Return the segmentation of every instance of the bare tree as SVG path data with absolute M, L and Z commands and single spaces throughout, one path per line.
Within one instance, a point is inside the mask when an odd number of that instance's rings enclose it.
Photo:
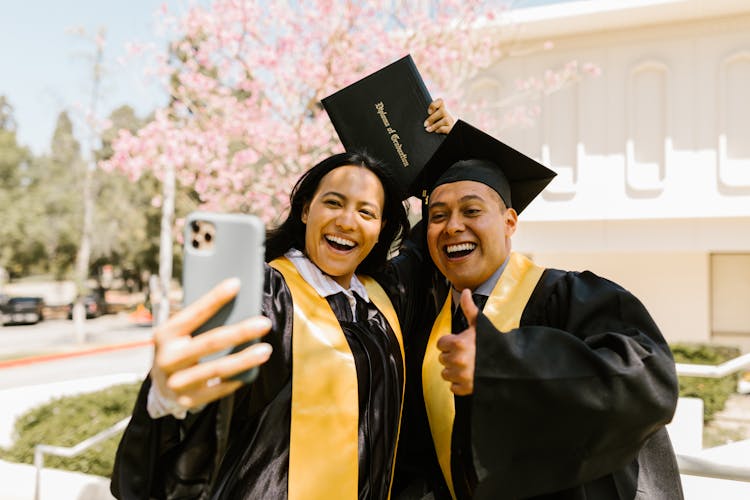
M 92 37 L 86 35 L 85 31 L 79 29 L 74 32 L 93 41 L 93 57 L 91 61 L 91 83 L 90 98 L 83 122 L 86 128 L 83 152 L 85 156 L 85 161 L 81 190 L 83 205 L 82 230 L 80 243 L 76 257 L 75 278 L 77 294 L 72 313 L 76 342 L 82 344 L 85 340 L 85 325 L 86 315 L 84 299 L 88 291 L 86 283 L 89 272 L 95 203 L 94 202 L 94 173 L 97 167 L 95 153 L 100 141 L 99 128 L 96 119 L 100 97 L 100 90 L 103 73 L 103 59 L 105 43 L 105 28 L 100 28 L 97 34 Z

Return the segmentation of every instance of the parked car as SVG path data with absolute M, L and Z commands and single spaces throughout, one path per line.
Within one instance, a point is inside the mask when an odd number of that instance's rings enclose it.
M 1 306 L 2 310 L 2 318 L 3 324 L 35 324 L 44 319 L 44 301 L 42 297 L 11 297 Z
M 87 319 L 96 318 L 106 313 L 106 303 L 102 297 L 94 292 L 83 297 L 83 301 Z M 68 305 L 68 318 L 72 320 L 74 302 Z

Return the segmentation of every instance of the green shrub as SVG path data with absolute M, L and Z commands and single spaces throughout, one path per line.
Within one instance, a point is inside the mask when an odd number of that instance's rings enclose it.
M 734 374 L 719 379 L 679 376 L 680 397 L 697 397 L 703 399 L 704 405 L 704 423 L 712 420 L 715 413 L 722 410 L 729 396 L 737 390 L 738 375 Z M 671 346 L 676 363 L 717 365 L 737 357 L 742 353 L 739 348 L 726 346 L 717 346 L 701 344 L 676 344 Z
M 103 390 L 82 395 L 62 397 L 28 411 L 17 420 L 15 426 L 15 442 L 10 449 L 0 449 L 0 458 L 5 460 L 26 463 L 33 463 L 34 445 L 43 444 L 68 447 L 73 446 L 108 428 L 131 414 L 140 383 L 113 386 Z M 122 433 L 117 434 L 74 457 L 68 458 L 45 454 L 45 467 L 57 468 L 109 477 L 112 470 L 116 448 Z

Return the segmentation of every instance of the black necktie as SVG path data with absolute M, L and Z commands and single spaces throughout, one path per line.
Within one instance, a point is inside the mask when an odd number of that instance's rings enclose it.
M 327 300 L 338 320 L 345 322 L 352 322 L 353 318 L 351 306 L 347 297 L 343 292 L 339 292 L 329 296 L 328 295 Z
M 462 308 L 459 304 L 455 309 L 451 323 L 452 333 L 460 333 L 468 328 L 468 324 Z M 475 293 L 471 295 L 479 310 L 482 310 L 487 300 L 487 296 Z
M 451 467 L 454 489 L 458 498 L 472 498 L 478 481 L 474 468 L 471 447 L 470 429 L 472 396 L 468 396 L 454 396 L 455 408 L 454 424 L 451 438 Z M 452 316 L 452 333 L 460 333 L 468 328 L 468 323 L 462 310 L 460 303 Z M 479 310 L 482 310 L 487 300 L 486 296 L 474 293 L 472 297 Z

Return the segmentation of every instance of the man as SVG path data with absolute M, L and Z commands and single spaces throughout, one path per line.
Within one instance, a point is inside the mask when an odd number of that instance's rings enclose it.
M 450 287 L 435 287 L 437 319 L 428 327 L 422 344 L 407 347 L 410 382 L 399 459 L 407 476 L 420 468 L 436 498 L 659 499 L 682 498 L 679 475 L 664 425 L 672 419 L 679 391 L 671 351 L 644 306 L 623 287 L 588 272 L 578 273 L 542 268 L 510 249 L 519 214 L 555 175 L 552 171 L 462 121 L 457 122 L 416 182 L 424 188 L 427 243 L 432 260 Z M 402 496 L 418 496 L 425 492 L 411 489 Z M 423 394 L 424 405 L 412 398 Z

